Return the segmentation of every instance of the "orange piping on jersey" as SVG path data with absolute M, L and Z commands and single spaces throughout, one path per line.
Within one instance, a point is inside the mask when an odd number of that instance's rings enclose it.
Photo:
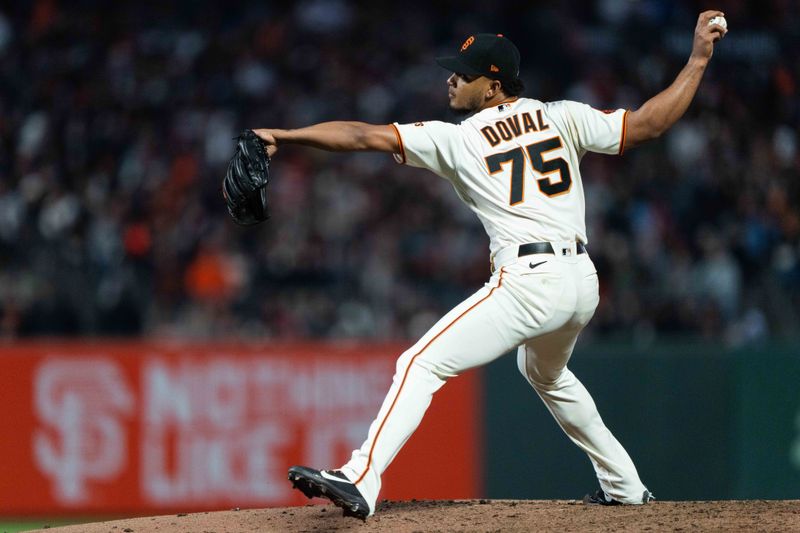
M 626 138 L 627 123 L 627 119 L 629 110 L 625 110 L 623 117 L 622 131 L 621 134 L 620 145 L 618 155 L 622 155 L 624 151 L 624 146 Z
M 399 130 L 396 125 L 393 123 L 389 125 L 391 125 L 394 130 L 398 143 L 400 150 L 400 155 L 402 160 L 400 163 L 405 165 L 406 161 L 406 156 L 402 139 Z
M 357 485 L 363 479 L 369 470 L 374 449 L 381 432 L 397 401 L 406 381 L 410 369 L 416 358 L 426 350 L 430 345 L 453 325 L 470 311 L 490 297 L 494 291 L 502 286 L 502 276 L 504 273 L 504 266 L 500 271 L 500 276 L 498 285 L 490 290 L 489 294 L 474 304 L 468 309 L 461 314 L 446 327 L 438 333 L 416 354 L 411 359 L 407 367 L 397 393 L 388 411 L 380 425 L 376 434 L 369 452 L 367 465 L 364 471 L 353 484 Z

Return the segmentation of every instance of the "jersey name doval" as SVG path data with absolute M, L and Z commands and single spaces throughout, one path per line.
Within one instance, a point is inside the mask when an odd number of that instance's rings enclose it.
M 502 141 L 509 141 L 515 137 L 532 132 L 542 131 L 549 129 L 549 125 L 544 123 L 542 116 L 542 109 L 536 110 L 536 121 L 535 123 L 530 113 L 526 112 L 508 117 L 503 121 L 498 121 L 493 125 L 489 125 L 485 126 L 480 130 L 487 142 L 493 147 Z

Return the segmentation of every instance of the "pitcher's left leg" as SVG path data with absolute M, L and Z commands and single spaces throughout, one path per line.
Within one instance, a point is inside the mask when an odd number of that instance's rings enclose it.
M 446 379 L 457 375 L 467 369 L 487 363 L 506 353 L 519 343 L 519 339 L 513 339 L 504 329 L 511 306 L 518 305 L 502 286 L 502 277 L 494 277 L 496 285 L 481 289 L 446 315 L 412 347 L 399 357 L 393 383 L 376 418 L 370 427 L 367 439 L 360 448 L 354 451 L 350 460 L 341 470 L 353 482 L 370 506 L 370 514 L 374 513 L 376 501 L 381 487 L 381 475 L 418 426 L 436 391 L 444 385 Z M 446 449 L 430 451 L 445 454 Z

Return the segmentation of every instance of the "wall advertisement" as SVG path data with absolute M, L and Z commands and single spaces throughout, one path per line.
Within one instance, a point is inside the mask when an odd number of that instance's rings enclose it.
M 307 502 L 286 480 L 286 467 L 297 464 L 321 467 L 337 467 L 359 446 L 390 385 L 396 358 L 405 346 L 393 344 L 195 344 L 114 342 L 106 343 L 34 343 L 0 347 L 4 438 L 0 442 L 0 513 L 8 516 L 30 514 L 140 513 L 292 505 Z M 478 376 L 473 372 L 454 379 L 438 393 L 426 419 L 385 475 L 383 497 L 392 499 L 417 498 L 466 498 L 480 495 Z

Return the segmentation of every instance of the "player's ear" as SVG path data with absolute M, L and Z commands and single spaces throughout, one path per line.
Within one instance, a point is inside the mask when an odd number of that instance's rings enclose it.
M 502 85 L 500 81 L 491 79 L 485 95 L 487 100 L 492 98 L 498 94 L 502 89 Z

